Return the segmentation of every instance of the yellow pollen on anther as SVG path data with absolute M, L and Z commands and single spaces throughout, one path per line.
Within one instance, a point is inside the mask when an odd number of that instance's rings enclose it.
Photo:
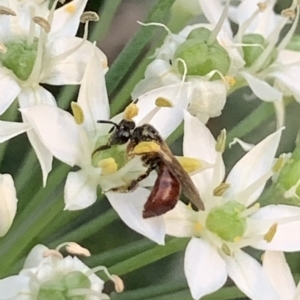
M 71 107 L 75 121 L 78 125 L 82 124 L 84 121 L 84 114 L 82 109 L 79 105 L 79 104 L 75 102 L 71 102 Z
M 220 133 L 218 137 L 217 138 L 216 144 L 215 148 L 217 152 L 223 153 L 225 149 L 226 143 L 226 131 L 224 128 Z
M 133 120 L 131 119 L 135 117 L 136 116 L 137 116 L 139 110 L 136 104 L 135 103 L 131 103 L 131 104 L 127 106 L 124 112 L 124 119 L 129 120 Z
M 239 242 L 243 239 L 242 238 L 241 236 L 237 236 L 234 238 L 234 242 Z
M 269 230 L 264 236 L 264 240 L 269 243 L 272 241 L 275 235 L 277 230 L 277 226 L 278 224 L 276 223 L 272 225 Z
M 168 99 L 163 97 L 158 97 L 155 101 L 155 105 L 158 107 L 173 107 L 173 103 Z
M 74 4 L 70 3 L 71 4 L 68 4 L 64 6 L 65 10 L 69 13 L 75 13 L 76 9 L 76 6 Z
M 137 145 L 134 147 L 133 152 L 134 154 L 139 155 L 147 153 L 151 153 L 152 152 L 156 153 L 160 151 L 161 150 L 160 145 L 153 141 L 144 141 L 142 142 L 141 142 Z
M 187 173 L 191 173 L 202 168 L 203 166 L 200 160 L 193 158 L 188 157 L 176 156 L 176 158 L 179 162 L 180 164 Z
M 257 6 L 260 12 L 264 12 L 267 7 L 267 6 L 266 2 L 261 2 L 257 3 Z
M 275 173 L 279 172 L 281 170 L 285 163 L 284 155 L 280 155 L 280 156 L 276 161 L 272 168 L 272 171 Z
M 225 80 L 227 84 L 231 87 L 235 85 L 236 83 L 236 79 L 234 77 L 230 76 L 225 76 Z
M 110 157 L 99 161 L 98 164 L 99 168 L 102 168 L 102 170 L 101 174 L 104 175 L 108 175 L 114 173 L 118 170 L 118 166 L 114 159 L 115 158 Z
M 225 183 L 221 183 L 219 186 L 214 189 L 213 194 L 215 196 L 222 196 L 226 190 L 230 187 L 230 184 Z
M 203 227 L 199 222 L 196 222 L 194 225 L 194 227 L 196 234 L 199 234 L 201 231 Z

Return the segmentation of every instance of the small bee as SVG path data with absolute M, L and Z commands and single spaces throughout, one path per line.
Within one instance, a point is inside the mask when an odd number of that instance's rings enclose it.
M 204 210 L 204 206 L 197 189 L 189 176 L 174 156 L 169 148 L 156 129 L 151 124 L 145 124 L 137 127 L 133 119 L 125 118 L 119 124 L 109 121 L 100 120 L 99 123 L 113 124 L 113 128 L 109 131 L 111 134 L 107 144 L 96 149 L 94 153 L 102 150 L 107 149 L 113 145 L 120 145 L 129 142 L 127 148 L 127 154 L 129 157 L 139 155 L 144 164 L 147 168 L 146 172 L 133 181 L 129 185 L 113 189 L 113 191 L 117 191 L 128 192 L 134 189 L 140 181 L 144 179 L 155 169 L 158 175 L 152 190 L 144 206 L 143 217 L 147 218 L 161 215 L 174 208 L 181 194 L 181 190 L 198 209 Z

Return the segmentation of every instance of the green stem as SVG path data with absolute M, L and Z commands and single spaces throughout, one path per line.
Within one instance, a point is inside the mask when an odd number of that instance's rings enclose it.
M 112 274 L 124 275 L 149 264 L 169 255 L 177 252 L 184 249 L 188 243 L 189 239 L 183 238 L 174 238 L 169 241 L 163 246 L 158 245 L 153 248 L 138 255 L 134 257 L 132 257 L 109 268 L 109 272 Z
M 116 0 L 112 1 L 110 0 L 106 0 L 103 5 L 99 10 L 98 12 L 99 18 L 99 20 L 93 29 L 93 30 L 90 36 L 89 40 L 93 41 L 95 40 L 99 42 L 106 34 L 108 31 L 110 27 L 111 23 L 120 4 L 122 0 Z
M 131 41 L 124 49 L 113 64 L 108 72 L 106 77 L 107 81 L 108 94 L 112 94 L 115 90 L 121 81 L 130 70 L 137 58 L 150 40 L 154 33 L 158 29 L 154 26 L 148 26 L 150 27 L 141 26 L 138 32 L 135 36 Z M 156 6 L 152 10 L 149 15 L 145 23 L 156 22 L 164 22 L 168 14 L 171 7 L 176 0 L 159 0 Z
M 66 241 L 74 241 L 79 242 L 88 237 L 98 232 L 102 229 L 110 224 L 115 221 L 118 217 L 117 213 L 112 209 L 111 209 L 106 212 L 105 213 L 100 215 L 96 218 L 82 225 L 78 228 L 75 228 L 75 229 L 60 237 L 55 239 L 55 241 L 51 242 L 49 246 L 50 248 L 54 248 L 58 245 Z

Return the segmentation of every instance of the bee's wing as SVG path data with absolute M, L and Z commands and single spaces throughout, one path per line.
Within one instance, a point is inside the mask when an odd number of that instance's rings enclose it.
M 204 210 L 204 205 L 199 194 L 198 190 L 192 181 L 190 177 L 187 172 L 186 172 L 178 161 L 174 156 L 168 146 L 165 142 L 162 142 L 160 146 L 161 146 L 161 150 L 159 154 L 161 158 L 166 164 L 170 166 L 178 178 L 181 184 L 182 190 L 182 191 L 185 195 L 194 205 L 201 210 Z

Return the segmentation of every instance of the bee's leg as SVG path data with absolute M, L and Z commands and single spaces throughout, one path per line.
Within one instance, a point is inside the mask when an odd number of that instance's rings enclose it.
M 96 153 L 100 151 L 110 149 L 111 147 L 111 145 L 109 144 L 105 144 L 107 145 L 103 145 L 97 148 L 93 151 L 91 156 L 93 157 L 95 154 Z

